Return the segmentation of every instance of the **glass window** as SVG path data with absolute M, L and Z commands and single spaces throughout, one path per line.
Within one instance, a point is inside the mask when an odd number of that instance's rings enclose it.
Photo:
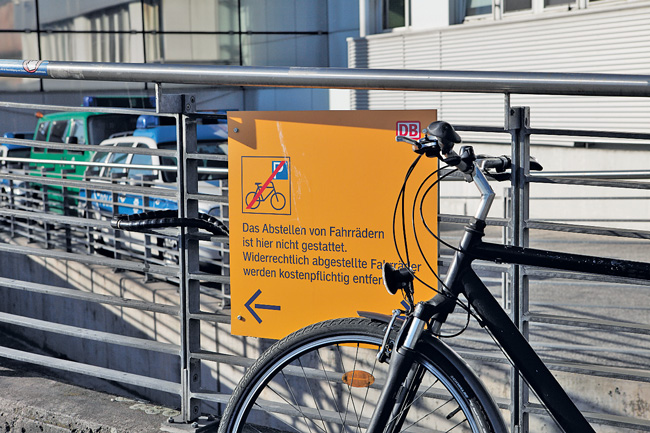
M 107 114 L 94 116 L 88 118 L 88 144 L 97 144 L 115 134 L 132 131 L 135 129 L 138 116 L 125 114 Z
M 35 140 L 42 141 L 46 141 L 47 139 L 47 135 L 50 123 L 50 122 L 46 121 L 39 124 L 36 134 L 34 138 Z
M 567 5 L 573 4 L 576 2 L 573 0 L 544 0 L 544 7 Z
M 68 120 L 61 120 L 57 121 L 53 121 L 48 141 L 58 143 L 63 143 L 65 134 L 68 126 Z M 54 151 L 52 148 L 50 151 Z
M 42 28 L 49 30 L 67 30 L 78 31 L 99 30 L 112 31 L 117 30 L 132 31 L 142 31 L 142 8 L 139 1 L 126 2 L 122 0 L 101 0 L 101 7 L 97 7 L 99 2 L 93 1 L 64 0 L 39 1 L 39 17 Z
M 132 63 L 144 63 L 143 44 L 142 35 L 104 32 L 91 33 L 58 32 L 52 31 L 41 34 L 41 46 L 42 58 L 59 61 L 117 62 Z
M 406 21 L 405 0 L 384 0 L 383 21 L 383 29 L 389 29 L 401 27 L 406 27 Z
M 100 173 L 104 167 L 100 166 L 89 166 L 86 171 L 86 175 L 89 176 L 96 177 L 100 175 Z M 107 158 L 109 154 L 108 152 L 97 152 L 93 158 L 91 162 L 102 163 L 106 162 Z
M 112 153 L 110 157 L 107 162 L 111 164 L 126 164 L 128 156 L 128 154 L 122 153 Z M 109 167 L 106 172 L 106 177 L 110 179 L 114 174 L 121 173 L 125 173 L 125 168 L 121 167 Z
M 472 16 L 488 14 L 492 14 L 492 0 L 467 0 L 466 16 Z
M 242 33 L 255 32 L 261 33 L 270 32 L 315 32 L 320 31 L 325 32 L 329 31 L 327 22 L 328 10 L 328 2 L 324 0 L 275 0 L 271 1 L 249 0 L 240 0 L 241 6 L 240 20 Z M 345 0 L 352 2 L 359 3 L 354 0 Z
M 129 168 L 127 176 L 128 178 L 133 179 L 143 175 L 155 175 L 157 171 L 152 168 L 141 168 L 136 167 L 132 168 Z M 152 155 L 146 155 L 134 154 L 132 159 L 130 165 L 134 166 L 137 165 L 141 166 L 144 165 L 152 166 Z
M 511 12 L 524 10 L 528 10 L 532 9 L 532 0 L 504 0 L 504 12 Z
M 78 144 L 86 144 L 86 135 L 84 125 L 84 121 L 81 119 L 73 119 L 71 123 L 70 128 L 69 137 L 75 137 Z
M 170 34 L 159 33 L 146 35 L 145 39 L 147 63 L 164 62 L 192 63 L 234 65 L 240 65 L 240 37 L 236 34 Z M 285 38 L 292 38 L 292 35 L 281 35 Z
M 18 1 L 0 0 L 0 29 L 5 30 L 37 30 L 36 11 L 35 0 L 24 0 Z M 3 37 L 3 44 L 5 43 L 4 36 Z
M 150 10 L 145 9 L 145 25 L 147 30 L 185 32 L 239 32 L 239 21 L 238 0 L 178 0 L 161 2 L 160 0 L 147 0 L 145 4 Z M 262 14 L 267 2 L 262 2 L 255 0 L 256 11 Z M 268 9 L 286 9 L 274 7 Z

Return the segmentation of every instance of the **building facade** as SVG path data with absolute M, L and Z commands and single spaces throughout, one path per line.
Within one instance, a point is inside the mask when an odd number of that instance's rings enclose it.
M 600 73 L 650 75 L 650 2 L 643 0 L 456 0 L 361 0 L 361 37 L 349 40 L 349 66 L 355 68 L 375 68 L 533 72 Z M 611 98 L 552 96 L 512 95 L 511 104 L 531 106 L 531 126 L 542 128 L 604 129 L 637 132 L 650 132 L 650 101 L 646 98 Z M 439 116 L 453 123 L 503 126 L 504 112 L 504 95 L 490 95 L 451 93 L 356 91 L 351 95 L 351 109 L 439 108 Z M 534 137 L 537 144 L 585 145 L 585 140 Z
M 223 65 L 379 68 L 412 69 L 650 74 L 650 0 L 0 0 L 0 58 L 69 61 L 202 64 Z M 436 108 L 445 119 L 456 123 L 503 124 L 503 96 L 453 93 L 322 90 L 318 89 L 196 89 L 186 89 L 197 94 L 200 109 L 299 110 L 322 109 L 369 109 Z M 512 95 L 512 104 L 531 106 L 533 126 L 588 129 L 597 127 L 649 132 L 650 103 L 642 98 L 597 98 L 526 96 Z M 152 94 L 152 84 L 20 79 L 0 79 L 0 90 L 8 100 L 79 104 L 85 95 L 99 93 Z M 2 130 L 24 130 L 33 119 L 20 114 L 11 119 L 0 120 Z M 560 145 L 573 145 L 577 143 L 559 140 Z
M 34 59 L 60 61 L 265 66 L 347 67 L 347 37 L 358 37 L 359 16 L 357 0 L 0 0 L 0 59 Z M 199 109 L 329 109 L 329 96 L 328 90 L 294 89 L 226 89 L 184 88 L 186 92 L 196 93 Z M 79 105 L 85 96 L 95 94 L 152 94 L 152 84 L 22 79 L 5 78 L 0 81 L 0 90 L 6 99 L 27 102 Z M 11 119 L 0 120 L 0 131 L 28 129 L 35 124 L 34 117 L 16 113 Z

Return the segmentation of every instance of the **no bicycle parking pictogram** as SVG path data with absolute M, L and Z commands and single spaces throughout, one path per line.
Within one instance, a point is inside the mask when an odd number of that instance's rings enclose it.
M 286 157 L 269 157 L 243 156 L 241 160 L 242 202 L 242 212 L 247 213 L 266 214 L 291 215 L 291 191 L 290 158 Z

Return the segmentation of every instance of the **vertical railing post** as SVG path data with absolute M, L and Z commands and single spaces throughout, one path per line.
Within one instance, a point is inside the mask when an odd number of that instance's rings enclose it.
M 530 111 L 529 107 L 509 107 L 509 97 L 506 106 L 506 130 L 510 131 L 512 143 L 511 214 L 510 227 L 510 243 L 515 246 L 527 248 L 529 240 L 527 222 L 529 215 L 529 186 L 527 180 L 529 171 L 530 145 L 529 126 Z M 528 323 L 525 319 L 529 304 L 528 287 L 528 278 L 523 267 L 518 265 L 513 265 L 510 270 L 512 286 L 511 295 L 511 318 L 518 327 L 525 338 L 529 338 Z M 528 415 L 525 408 L 529 400 L 529 389 L 519 374 L 519 370 L 513 367 L 511 378 L 511 431 L 518 433 L 527 433 L 529 422 Z
M 11 178 L 8 181 L 8 196 L 7 198 L 9 206 L 9 209 L 16 209 L 15 197 L 14 192 L 14 182 Z M 13 213 L 10 217 L 10 234 L 13 239 L 15 236 L 15 216 Z
M 201 401 L 193 396 L 200 388 L 201 379 L 200 360 L 193 358 L 191 354 L 200 351 L 200 320 L 191 317 L 200 311 L 200 292 L 199 281 L 191 276 L 199 271 L 199 259 L 198 240 L 191 236 L 197 229 L 181 228 L 179 240 L 179 277 L 181 340 L 181 413 L 179 421 L 188 422 L 195 420 L 202 414 Z M 198 201 L 189 195 L 198 193 L 198 179 L 197 160 L 187 156 L 197 152 L 196 118 L 191 115 L 195 112 L 195 97 L 188 95 L 163 95 L 159 84 L 156 89 L 158 108 L 159 112 L 176 112 L 177 142 L 178 216 L 182 218 L 198 218 Z
M 62 192 L 63 216 L 69 216 L 74 214 L 70 208 L 71 204 L 75 200 L 70 197 L 70 192 L 68 186 L 62 186 Z M 70 224 L 65 223 L 64 226 L 65 240 L 64 238 L 65 250 L 67 252 L 72 252 L 72 233 Z M 61 178 L 64 180 L 69 179 L 70 175 L 75 174 L 75 170 L 76 169 L 72 168 L 67 169 L 61 169 Z
M 123 251 L 122 242 L 120 242 L 121 234 L 121 230 L 117 230 L 113 229 L 114 242 L 113 245 L 113 257 L 116 259 L 121 259 L 122 257 L 121 251 Z M 113 215 L 120 215 L 120 193 L 116 190 L 114 190 L 111 195 L 112 199 L 112 211 Z M 111 173 L 111 181 L 112 185 L 116 185 L 120 183 L 120 181 L 126 177 L 126 173 L 120 172 Z

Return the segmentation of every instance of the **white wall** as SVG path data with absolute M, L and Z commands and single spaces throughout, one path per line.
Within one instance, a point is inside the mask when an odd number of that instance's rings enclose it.
M 567 12 L 542 19 L 534 19 L 529 16 L 496 22 L 477 22 L 425 31 L 406 31 L 375 35 L 350 41 L 350 67 L 413 69 L 593 73 L 650 74 L 650 6 L 637 3 L 632 5 Z M 531 106 L 532 127 L 551 128 L 610 129 L 645 132 L 650 132 L 650 98 L 610 98 L 512 95 L 512 104 Z M 370 91 L 353 94 L 352 106 L 360 109 L 437 108 L 444 119 L 456 123 L 477 123 L 495 126 L 503 125 L 503 96 L 451 93 Z M 572 140 L 547 140 L 537 137 L 539 143 L 574 145 Z

